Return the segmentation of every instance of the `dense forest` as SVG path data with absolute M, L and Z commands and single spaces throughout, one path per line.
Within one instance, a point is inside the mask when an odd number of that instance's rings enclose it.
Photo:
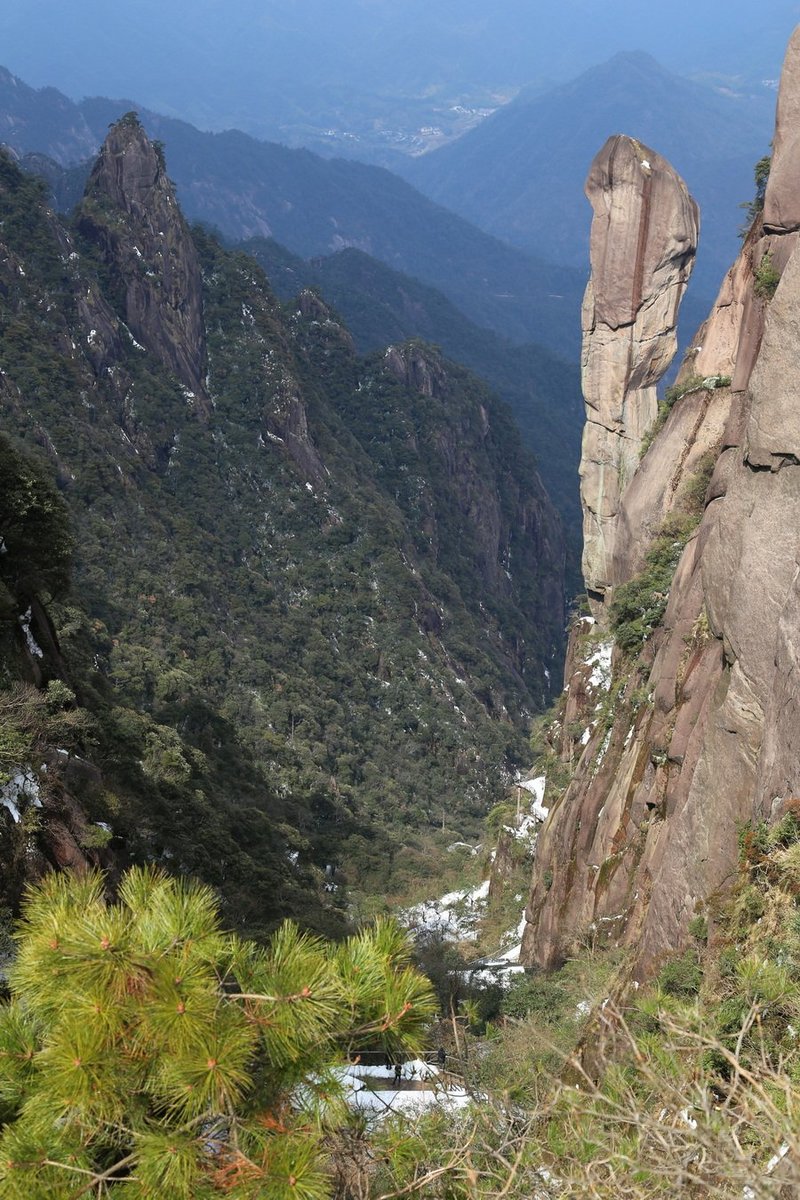
M 310 293 L 281 307 L 252 258 L 225 250 L 206 232 L 188 229 L 178 211 L 160 154 L 130 115 L 110 135 L 70 228 L 49 212 L 42 185 L 2 158 L 2 388 L 7 460 L 21 478 L 32 471 L 48 494 L 61 550 L 58 578 L 37 590 L 21 573 L 21 549 L 0 559 L 8 590 L 7 638 L 22 638 L 17 617 L 34 604 L 30 637 L 47 654 L 5 671 L 7 682 L 64 684 L 85 724 L 65 756 L 64 770 L 86 758 L 98 774 L 88 792 L 95 840 L 109 839 L 112 851 L 194 872 L 221 889 L 236 923 L 266 925 L 289 912 L 326 927 L 340 921 L 341 884 L 365 897 L 399 888 L 436 867 L 438 845 L 478 832 L 481 820 L 526 758 L 526 724 L 547 701 L 560 663 L 563 553 L 559 524 L 505 408 L 477 379 L 418 342 L 360 359 L 340 318 Z M 57 766 L 50 764 L 44 794 L 56 793 Z M 45 544 L 33 525 L 25 527 L 25 543 Z M 3 886 L 12 901 L 21 881 L 8 878 Z M 26 836 L 20 823 L 6 834 L 23 842 Z M 37 819 L 47 832 L 48 801 Z

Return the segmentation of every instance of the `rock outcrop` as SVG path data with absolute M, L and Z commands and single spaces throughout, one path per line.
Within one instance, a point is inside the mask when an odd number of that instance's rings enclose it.
M 84 235 L 101 247 L 104 258 L 124 292 L 120 298 L 125 321 L 135 339 L 156 356 L 192 394 L 201 410 L 206 406 L 204 381 L 206 352 L 202 305 L 202 277 L 197 252 L 180 210 L 159 149 L 149 141 L 135 116 L 130 114 L 111 128 L 91 173 L 79 215 L 79 227 Z
M 763 220 L 765 232 L 786 233 L 800 229 L 800 195 L 797 188 L 797 181 L 800 176 L 800 26 L 790 38 L 783 66 L 777 107 L 772 159 L 768 189 L 764 205 Z
M 587 418 L 581 459 L 581 493 L 584 510 L 584 578 L 597 614 L 602 613 L 603 598 L 614 585 L 614 552 L 617 516 L 625 486 L 637 469 L 643 437 L 655 419 L 657 408 L 656 386 L 675 355 L 677 313 L 694 262 L 699 228 L 698 209 L 679 176 L 664 158 L 632 138 L 620 135 L 609 138 L 591 166 L 585 189 L 594 211 L 591 234 L 591 278 L 584 297 L 582 376 Z
M 708 916 L 713 938 L 714 899 L 736 874 L 738 832 L 745 822 L 777 819 L 800 788 L 800 683 L 800 411 L 796 402 L 800 356 L 800 250 L 799 245 L 800 146 L 791 127 L 800 108 L 800 29 L 791 39 L 779 95 L 774 166 L 759 213 L 678 376 L 680 397 L 629 483 L 617 513 L 612 578 L 619 585 L 641 569 L 646 551 L 668 519 L 685 514 L 688 491 L 703 515 L 680 555 L 662 620 L 635 657 L 614 650 L 613 706 L 572 705 L 561 743 L 564 759 L 577 750 L 571 732 L 585 719 L 587 728 L 574 778 L 565 793 L 552 802 L 550 816 L 539 838 L 522 960 L 552 966 L 586 935 L 633 947 L 636 976 L 644 978 L 689 941 L 688 924 L 697 912 Z M 567 679 L 589 657 L 598 634 L 592 626 L 573 637 Z

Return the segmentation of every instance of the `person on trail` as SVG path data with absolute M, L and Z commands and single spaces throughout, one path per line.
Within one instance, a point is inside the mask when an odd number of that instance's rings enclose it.
M 446 1064 L 446 1053 L 444 1048 L 440 1046 L 437 1052 L 437 1060 L 438 1066 L 442 1069 L 444 1069 Z
M 401 1083 L 402 1079 L 402 1067 L 401 1063 L 397 1062 L 394 1066 L 394 1086 L 399 1087 Z

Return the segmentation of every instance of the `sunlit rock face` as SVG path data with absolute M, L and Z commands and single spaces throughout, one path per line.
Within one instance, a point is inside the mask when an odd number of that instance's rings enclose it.
M 800 174 L 800 25 L 790 39 L 783 66 L 777 107 L 771 169 L 763 216 L 765 232 L 789 232 L 800 229 L 800 194 L 797 187 L 797 181 Z
M 584 510 L 584 578 L 597 614 L 602 612 L 602 599 L 613 585 L 613 563 L 616 522 L 621 498 L 638 465 L 643 436 L 655 420 L 657 409 L 656 385 L 675 356 L 677 313 L 694 263 L 699 231 L 699 213 L 682 180 L 665 159 L 630 136 L 611 136 L 592 163 L 585 189 L 594 211 L 591 232 L 591 277 L 584 297 L 582 375 L 586 414 L 581 466 L 581 493 Z
M 586 937 L 631 947 L 634 975 L 649 978 L 666 958 L 690 944 L 689 923 L 698 912 L 708 917 L 713 940 L 715 902 L 737 876 L 737 835 L 745 821 L 777 821 L 800 791 L 800 390 L 800 140 L 800 28 L 791 38 L 779 93 L 774 159 L 761 214 L 757 214 L 709 316 L 689 348 L 677 382 L 687 387 L 628 481 L 609 526 L 614 540 L 613 559 L 601 557 L 599 537 L 587 545 L 587 583 L 602 595 L 600 584 L 618 586 L 636 575 L 665 518 L 680 511 L 688 487 L 701 478 L 700 524 L 686 544 L 670 586 L 665 614 L 637 657 L 614 652 L 614 719 L 600 724 L 596 698 L 585 704 L 575 685 L 575 666 L 589 651 L 586 633 L 574 635 L 567 664 L 568 695 L 561 754 L 579 755 L 571 786 L 551 810 L 538 841 L 521 961 L 551 967 Z M 614 322 L 631 313 L 620 287 L 606 311 Z M 579 749 L 568 741 L 569 730 L 587 725 Z M 636 276 L 630 265 L 616 268 L 628 282 Z M 639 256 L 639 242 L 628 241 L 628 255 Z M 589 505 L 588 528 L 598 511 Z

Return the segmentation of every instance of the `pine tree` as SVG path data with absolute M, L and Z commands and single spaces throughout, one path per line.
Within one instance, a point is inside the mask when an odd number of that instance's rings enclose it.
M 116 902 L 108 903 L 102 876 L 53 874 L 29 893 L 18 933 L 18 953 L 10 973 L 11 1000 L 0 1010 L 0 1195 L 9 1200 L 66 1200 L 109 1195 L 124 1200 L 198 1200 L 223 1194 L 237 1200 L 318 1200 L 329 1193 L 324 1139 L 347 1115 L 333 1067 L 362 1046 L 380 1044 L 389 1052 L 419 1050 L 434 1005 L 429 983 L 410 966 L 404 934 L 391 922 L 382 922 L 339 945 L 329 945 L 286 922 L 263 948 L 222 931 L 213 894 L 206 886 L 139 868 L 124 876 Z

